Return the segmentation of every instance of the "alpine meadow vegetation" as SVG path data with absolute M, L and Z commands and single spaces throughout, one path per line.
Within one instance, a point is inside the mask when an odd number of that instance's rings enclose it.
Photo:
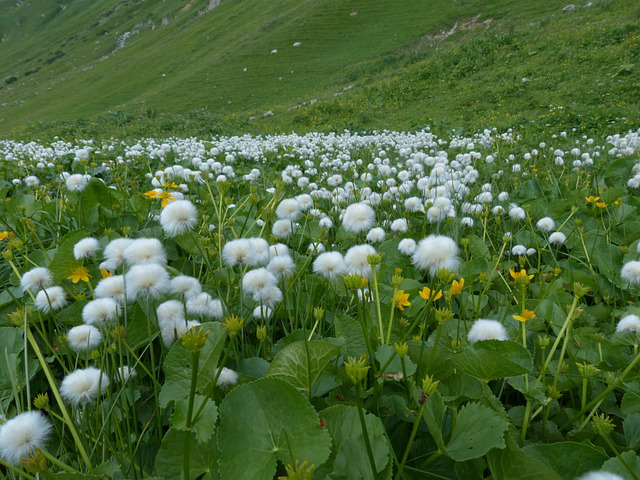
M 2 357 L 0 382 L 0 471 L 5 478 L 110 479 L 401 479 L 436 478 L 459 479 L 640 479 L 640 308 L 637 303 L 640 281 L 640 202 L 640 129 L 597 139 L 574 131 L 550 132 L 534 141 L 511 130 L 487 129 L 478 134 L 440 137 L 427 128 L 418 131 L 226 137 L 0 143 L 0 341 Z

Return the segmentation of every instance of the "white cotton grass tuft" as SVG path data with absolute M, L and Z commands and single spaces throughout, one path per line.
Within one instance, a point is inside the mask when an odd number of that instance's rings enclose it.
M 124 276 L 120 275 L 116 275 L 101 279 L 94 290 L 94 292 L 97 298 L 109 298 L 115 300 L 116 302 L 123 303 L 125 298 Z
M 405 238 L 400 241 L 398 245 L 398 250 L 405 255 L 409 255 L 407 256 L 413 255 L 417 246 L 416 241 L 410 238 Z
M 106 263 L 111 268 L 107 268 L 107 270 L 113 271 L 125 260 L 124 253 L 125 249 L 134 241 L 128 238 L 118 238 L 108 243 L 103 252 Z
M 73 174 L 68 177 L 65 182 L 66 186 L 68 190 L 78 192 L 82 192 L 86 188 L 88 184 L 88 180 L 84 175 L 78 174 Z
M 118 313 L 118 303 L 113 298 L 108 297 L 104 298 L 98 298 L 89 302 L 83 307 L 82 314 L 83 322 L 88 325 L 96 325 L 101 326 L 106 325 L 116 320 Z
M 59 286 L 53 286 L 39 291 L 35 298 L 35 307 L 39 310 L 45 313 L 54 310 L 58 310 L 67 305 L 67 301 L 65 292 L 63 288 Z
M 40 412 L 34 410 L 22 413 L 7 421 L 0 426 L 0 456 L 3 460 L 12 465 L 18 465 L 21 459 L 28 458 L 36 448 L 43 448 L 49 436 L 52 429 L 51 422 Z
M 97 397 L 99 392 L 104 393 L 110 382 L 107 376 L 103 374 L 100 370 L 94 367 L 90 367 L 83 369 L 79 369 L 67 375 L 63 380 L 60 387 L 60 393 L 64 399 L 73 404 L 80 405 L 94 401 Z
M 289 249 L 287 245 L 280 243 L 276 243 L 278 244 L 270 245 L 269 250 L 270 258 L 273 258 L 279 256 L 290 256 Z
M 135 369 L 125 365 L 123 365 L 117 369 L 117 376 L 119 380 L 125 383 L 134 378 L 137 376 L 137 372 Z
M 134 265 L 126 275 L 126 286 L 127 300 L 131 302 L 142 296 L 146 297 L 157 298 L 167 291 L 169 287 L 169 276 L 163 265 L 153 264 Z
M 540 231 L 545 232 L 550 232 L 555 229 L 555 221 L 550 217 L 544 217 L 537 222 L 536 226 Z
M 364 203 L 356 203 L 348 206 L 345 211 L 342 221 L 342 223 L 345 229 L 350 232 L 357 233 L 371 229 L 375 221 L 375 213 L 372 207 Z
M 74 245 L 73 252 L 74 256 L 76 260 L 80 260 L 84 258 L 93 258 L 100 247 L 97 239 L 91 237 L 87 237 L 79 241 Z
M 222 258 L 225 264 L 230 267 L 244 264 L 250 260 L 252 256 L 252 252 L 251 243 L 246 239 L 236 239 L 225 244 L 222 250 Z
M 174 300 L 170 300 L 160 304 L 156 310 L 158 324 L 161 330 L 176 323 L 185 323 L 185 306 L 180 301 Z
M 283 297 L 283 293 L 277 285 L 272 285 L 265 288 L 254 292 L 253 297 L 254 301 L 263 305 L 271 308 L 282 301 Z
M 30 291 L 33 293 L 51 286 L 53 282 L 52 275 L 49 269 L 42 267 L 37 267 L 23 274 L 21 281 L 21 286 L 24 291 Z
M 320 254 L 313 263 L 313 272 L 319 274 L 330 280 L 332 280 L 346 273 L 346 266 L 344 258 L 340 252 L 333 251 Z
M 368 256 L 377 254 L 375 248 L 367 244 L 353 246 L 348 249 L 344 257 L 347 273 L 351 275 L 358 274 L 368 278 L 371 276 L 372 268 L 368 261 Z
M 265 239 L 257 237 L 247 239 L 249 243 L 251 250 L 251 255 L 247 259 L 247 265 L 252 267 L 265 265 L 269 262 L 270 256 L 269 244 Z
M 640 283 L 640 261 L 629 261 L 623 265 L 621 271 L 621 275 L 623 279 L 632 284 Z
M 616 332 L 621 333 L 632 333 L 636 334 L 640 333 L 640 317 L 634 314 L 630 314 L 622 318 L 618 323 L 616 327 Z
M 203 292 L 198 295 L 187 299 L 186 306 L 187 312 L 190 314 L 205 318 L 217 319 L 221 319 L 224 314 L 222 303 L 220 300 L 214 299 L 206 292 Z
M 262 319 L 266 319 L 270 318 L 273 312 L 271 308 L 262 306 L 256 306 L 253 311 L 252 314 L 254 318 L 259 320 Z
M 577 478 L 577 480 L 624 480 L 623 477 L 613 473 L 605 471 L 591 471 Z
M 163 229 L 168 236 L 174 237 L 188 231 L 191 231 L 196 226 L 198 217 L 196 207 L 188 200 L 175 200 L 164 207 L 160 215 L 160 222 Z
M 238 374 L 234 371 L 226 367 L 223 367 L 218 378 L 217 382 L 217 386 L 222 388 L 237 384 L 238 379 Z
M 374 243 L 378 243 L 384 241 L 386 235 L 384 229 L 380 227 L 374 227 L 367 233 L 366 240 L 369 242 Z
M 295 199 L 283 199 L 279 204 L 276 209 L 276 216 L 280 219 L 288 220 L 293 221 L 297 220 L 300 216 L 302 212 L 301 205 L 299 201 Z
M 89 325 L 80 325 L 70 329 L 67 333 L 67 341 L 71 349 L 76 352 L 82 352 L 95 349 L 102 341 L 102 336 L 100 332 L 96 327 Z
M 164 265 L 167 261 L 163 245 L 157 238 L 141 238 L 134 240 L 125 248 L 123 254 L 125 260 L 129 266 L 152 264 L 159 264 Z
M 553 245 L 558 246 L 562 245 L 566 240 L 566 236 L 564 233 L 560 232 L 553 232 L 549 237 L 549 243 Z
M 198 295 L 202 292 L 202 288 L 199 280 L 193 277 L 184 275 L 180 275 L 175 277 L 171 279 L 170 284 L 170 289 L 172 293 L 178 294 L 183 296 L 186 298 L 190 298 Z
M 161 329 L 161 333 L 164 344 L 168 347 L 172 345 L 178 339 L 192 328 L 201 325 L 198 321 L 189 321 L 185 322 L 184 320 L 173 323 L 168 323 L 164 325 Z
M 281 219 L 274 222 L 272 229 L 272 233 L 276 238 L 281 239 L 285 239 L 289 237 L 293 234 L 295 230 L 295 225 L 289 220 L 285 219 Z
M 503 325 L 499 322 L 494 320 L 478 319 L 473 324 L 468 333 L 467 338 L 470 343 L 486 340 L 498 340 L 502 341 L 507 340 L 507 332 Z
M 421 270 L 428 270 L 431 276 L 436 276 L 441 268 L 445 268 L 452 272 L 457 272 L 460 264 L 460 260 L 458 256 L 458 248 L 454 240 L 450 237 L 439 235 L 430 235 L 418 243 L 412 257 L 412 262 L 414 266 Z
M 295 264 L 291 257 L 287 256 L 278 256 L 271 259 L 266 268 L 270 272 L 279 280 L 281 280 L 291 276 L 295 271 Z
M 513 206 L 509 211 L 509 215 L 511 219 L 518 221 L 520 220 L 524 220 L 526 217 L 526 213 L 524 209 L 520 207 L 516 206 Z
M 270 271 L 265 268 L 260 268 L 249 271 L 243 276 L 242 283 L 242 287 L 245 293 L 248 294 L 253 295 L 277 284 L 277 279 Z

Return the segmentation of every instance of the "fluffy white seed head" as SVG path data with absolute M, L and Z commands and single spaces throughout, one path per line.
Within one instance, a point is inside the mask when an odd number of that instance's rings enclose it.
M 87 186 L 88 182 L 87 178 L 83 175 L 79 174 L 73 174 L 68 177 L 65 182 L 67 187 L 70 191 L 80 192 L 84 190 Z
M 285 219 L 282 219 L 275 221 L 272 230 L 273 235 L 277 238 L 281 239 L 285 239 L 292 235 L 294 231 L 294 226 L 290 220 Z
M 566 240 L 566 236 L 564 233 L 560 232 L 553 232 L 549 237 L 549 243 L 553 245 L 559 246 L 563 244 Z
M 185 322 L 185 318 L 184 314 L 185 308 L 182 303 L 176 300 L 169 300 L 159 305 L 156 310 L 158 324 L 161 329 L 176 323 Z
M 116 302 L 123 303 L 125 298 L 124 277 L 121 275 L 114 275 L 114 276 L 103 278 L 99 282 L 94 290 L 94 292 L 97 298 L 109 298 L 115 300 Z
M 262 238 L 257 237 L 255 238 L 249 238 L 248 241 L 250 245 L 251 251 L 251 255 L 247 259 L 247 265 L 254 267 L 264 265 L 268 263 L 270 258 L 269 244 L 266 240 Z
M 160 215 L 160 222 L 162 227 L 166 234 L 172 237 L 193 229 L 197 223 L 197 208 L 188 200 L 175 200 L 167 205 L 162 211 Z
M 225 244 L 222 251 L 222 258 L 226 266 L 231 267 L 244 264 L 251 259 L 252 255 L 251 243 L 246 239 L 236 239 Z
M 74 257 L 78 260 L 85 258 L 93 257 L 100 247 L 97 239 L 90 237 L 82 239 L 75 244 L 73 249 Z
M 139 297 L 147 297 L 158 298 L 169 289 L 169 276 L 163 265 L 153 264 L 134 265 L 126 275 L 126 288 L 128 301 L 134 301 Z
M 102 342 L 102 336 L 100 332 L 96 327 L 89 325 L 80 325 L 70 329 L 67 334 L 67 341 L 71 349 L 77 352 L 81 352 L 94 349 Z
M 277 284 L 277 279 L 270 271 L 265 268 L 259 268 L 247 272 L 243 277 L 242 283 L 243 289 L 247 294 L 252 295 L 265 289 Z
M 160 264 L 162 265 L 166 264 L 166 256 L 163 245 L 158 239 L 152 238 L 142 238 L 133 240 L 125 249 L 123 253 L 125 261 L 130 265 Z
M 269 249 L 270 258 L 276 257 L 279 256 L 290 256 L 289 251 L 289 249 L 287 245 L 280 243 L 273 245 L 270 246 Z
M 161 333 L 165 346 L 169 347 L 170 346 L 183 335 L 192 328 L 200 325 L 200 323 L 196 321 L 190 321 L 186 322 L 186 324 L 184 320 L 178 322 L 165 324 L 163 328 L 161 328 Z
M 255 292 L 254 291 L 253 297 L 254 301 L 268 307 L 273 308 L 277 304 L 282 301 L 283 297 L 282 291 L 275 285 L 272 285 L 268 287 Z
M 623 477 L 616 474 L 605 471 L 592 471 L 581 476 L 576 480 L 624 480 Z
M 279 219 L 283 219 L 293 221 L 297 220 L 301 214 L 301 206 L 299 201 L 295 199 L 285 199 L 281 201 L 276 209 L 276 214 Z
M 399 242 L 398 247 L 399 251 L 405 255 L 413 255 L 417 246 L 416 241 L 410 238 L 406 238 L 404 239 L 403 239 Z
M 366 239 L 369 242 L 373 243 L 377 243 L 382 242 L 385 238 L 385 233 L 384 229 L 379 227 L 375 227 L 370 230 L 367 234 Z
M 217 386 L 224 388 L 236 384 L 238 380 L 238 376 L 236 372 L 224 366 L 221 372 L 217 381 Z
M 539 230 L 545 232 L 549 232 L 555 229 L 555 221 L 550 217 L 544 217 L 538 221 L 536 225 Z
M 53 282 L 51 272 L 46 267 L 37 267 L 23 274 L 21 281 L 21 286 L 25 292 L 30 291 L 33 293 L 51 286 Z
M 118 303 L 113 298 L 108 297 L 104 298 L 98 298 L 89 302 L 83 307 L 82 314 L 83 322 L 88 325 L 93 325 L 102 326 L 110 323 L 116 320 L 118 313 Z M 114 277 L 106 277 L 110 279 Z
M 77 405 L 85 404 L 94 401 L 97 397 L 99 392 L 103 393 L 109 385 L 109 379 L 98 369 L 94 367 L 90 367 L 83 369 L 79 369 L 67 375 L 63 380 L 60 387 L 60 392 L 63 398 L 70 403 Z
M 621 333 L 633 333 L 637 334 L 640 333 L 640 318 L 636 315 L 631 314 L 624 317 L 619 321 L 616 327 L 616 332 Z
M 35 298 L 35 307 L 39 310 L 45 313 L 54 310 L 58 310 L 66 306 L 67 302 L 65 291 L 61 286 L 53 286 L 39 291 Z
M 272 259 L 267 266 L 267 270 L 273 274 L 277 279 L 281 279 L 286 278 L 292 275 L 295 271 L 295 264 L 292 259 L 288 256 L 277 256 Z
M 502 341 L 507 340 L 507 332 L 503 325 L 499 322 L 494 320 L 477 319 L 469 330 L 467 338 L 470 343 L 486 340 L 498 340 Z
M 640 261 L 629 261 L 623 265 L 621 271 L 621 275 L 623 279 L 632 284 L 640 283 Z
M 418 243 L 412 257 L 412 262 L 419 270 L 428 270 L 431 276 L 436 276 L 441 268 L 445 268 L 453 272 L 457 272 L 461 261 L 458 257 L 458 248 L 454 240 L 450 237 L 439 235 L 430 235 Z
M 51 432 L 52 426 L 48 419 L 40 412 L 35 410 L 22 413 L 7 421 L 0 428 L 0 457 L 9 464 L 18 465 L 21 459 L 29 457 L 36 448 L 43 448 Z
M 171 292 L 177 294 L 182 295 L 186 298 L 194 297 L 200 294 L 202 290 L 201 284 L 196 278 L 184 275 L 180 275 L 175 277 L 171 279 L 170 284 L 170 288 Z
M 104 256 L 107 262 L 112 268 L 114 270 L 125 260 L 124 253 L 125 249 L 134 241 L 132 239 L 124 238 L 120 238 L 111 241 L 107 245 L 104 250 Z
M 369 230 L 373 225 L 375 221 L 375 212 L 371 206 L 363 203 L 350 204 L 345 211 L 342 221 L 344 227 L 347 231 L 357 233 Z
M 349 248 L 344 258 L 347 271 L 350 275 L 359 274 L 365 277 L 369 278 L 372 272 L 372 269 L 368 262 L 368 256 L 376 254 L 375 248 L 367 244 L 359 245 Z
M 313 271 L 331 280 L 343 275 L 346 273 L 346 265 L 343 257 L 341 253 L 333 251 L 320 254 L 313 263 Z

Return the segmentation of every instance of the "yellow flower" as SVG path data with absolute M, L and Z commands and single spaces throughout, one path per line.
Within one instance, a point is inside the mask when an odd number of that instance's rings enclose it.
M 453 279 L 450 291 L 451 295 L 456 295 L 461 293 L 463 289 L 465 280 L 463 279 L 465 278 L 461 278 L 460 281 L 454 280 Z
M 619 198 L 614 202 L 614 205 L 618 206 L 622 204 L 622 200 L 623 199 Z
M 512 317 L 516 320 L 520 322 L 524 323 L 534 318 L 536 315 L 534 311 L 528 310 L 525 309 L 521 314 L 522 315 L 513 315 Z
M 172 183 L 167 182 L 162 184 L 162 187 L 167 188 L 177 189 L 179 188 L 177 184 L 174 182 L 170 182 Z
M 603 209 L 607 207 L 609 205 L 604 202 L 597 202 L 596 205 L 598 208 Z
M 409 295 L 409 294 L 404 292 L 404 290 L 398 290 L 395 295 L 395 306 L 402 312 L 404 311 L 404 307 L 406 306 L 410 306 L 412 304 L 408 301 Z
M 71 281 L 75 284 L 79 282 L 79 281 L 88 282 L 91 277 L 88 272 L 87 268 L 83 266 L 77 267 L 71 271 L 71 275 L 66 278 Z
M 428 287 L 424 287 L 422 291 L 419 292 L 420 297 L 426 300 L 430 299 L 432 294 L 434 295 L 433 300 L 434 301 L 435 301 L 441 298 L 443 294 L 441 289 L 437 293 L 433 291 Z
M 527 271 L 524 269 L 522 269 L 518 272 L 517 272 L 510 268 L 509 272 L 513 280 L 517 281 L 516 282 L 520 281 L 527 282 L 531 280 L 534 276 L 533 274 L 529 275 L 527 275 Z
M 114 275 L 108 271 L 109 270 L 104 269 L 100 269 L 100 271 L 102 278 L 112 277 L 110 276 Z
M 587 202 L 591 203 L 595 203 L 599 201 L 600 199 L 600 197 L 599 196 L 595 196 L 589 195 L 591 196 L 585 197 L 585 198 Z
M 166 207 L 167 204 L 171 201 L 175 200 L 175 195 L 171 192 L 161 192 L 155 197 L 162 199 L 161 204 L 162 208 Z
M 10 240 L 12 240 L 15 236 L 16 235 L 12 232 L 7 231 L 3 231 L 1 232 L 0 233 L 0 241 L 1 241 L 7 238 Z
M 149 198 L 156 198 L 159 192 L 155 190 L 151 190 L 144 193 L 143 195 Z

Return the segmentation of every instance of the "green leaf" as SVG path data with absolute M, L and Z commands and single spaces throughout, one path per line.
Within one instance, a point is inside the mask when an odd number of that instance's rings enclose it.
M 183 464 L 187 433 L 172 427 L 168 430 L 163 439 L 155 460 L 156 473 L 160 475 L 166 480 L 182 480 Z M 217 473 L 216 462 L 218 456 L 215 437 L 204 444 L 198 444 L 194 434 L 190 432 L 190 450 L 189 467 L 190 479 L 211 480 L 220 478 Z
M 384 374 L 399 374 L 403 373 L 402 370 L 401 360 L 399 356 L 395 354 L 395 348 L 390 345 L 381 345 L 376 349 L 375 356 L 380 365 L 385 365 L 393 355 L 393 359 L 385 370 Z M 411 360 L 409 356 L 405 356 L 404 358 L 407 377 L 409 377 L 415 373 L 417 367 Z
M 451 439 L 446 448 L 448 456 L 457 461 L 464 461 L 483 456 L 493 448 L 505 448 L 504 434 L 509 426 L 509 422 L 489 407 L 478 403 L 468 403 L 460 409 Z
M 638 448 L 640 445 L 640 414 L 635 413 L 626 417 L 623 423 L 624 434 L 628 447 L 633 448 Z
M 330 455 L 331 437 L 326 429 L 321 428 L 319 417 L 311 405 L 297 389 L 285 381 L 274 378 L 262 378 L 250 383 L 238 386 L 227 395 L 220 405 L 220 424 L 218 430 L 218 442 L 221 456 L 219 464 L 222 479 L 270 480 L 275 476 L 277 459 L 285 465 L 306 461 L 318 466 L 325 462 Z
M 597 470 L 609 457 L 600 450 L 591 446 L 585 444 L 572 442 L 557 442 L 559 443 L 527 445 L 523 451 L 535 458 L 546 464 L 559 474 L 563 480 L 572 480 L 585 473 L 591 470 Z
M 288 382 L 295 387 L 306 394 L 310 394 L 313 385 L 323 371 L 329 363 L 338 353 L 339 347 L 323 341 L 298 341 L 288 345 L 278 353 L 267 370 L 265 377 L 273 377 L 282 379 Z
M 171 348 L 165 360 L 163 367 L 165 374 L 165 382 L 160 392 L 159 401 L 161 407 L 166 407 L 170 402 L 186 398 L 190 391 L 192 366 L 192 353 L 184 348 L 179 340 Z M 209 332 L 204 346 L 200 353 L 197 391 L 204 394 L 212 384 L 216 371 L 217 363 L 223 348 L 226 335 L 226 328 L 219 322 L 203 323 L 204 330 Z
M 445 453 L 446 449 L 442 433 L 442 427 L 446 411 L 446 407 L 439 393 L 436 391 L 428 400 L 423 413 L 423 418 L 428 427 L 429 432 L 433 438 L 436 444 L 441 451 Z
M 334 322 L 337 337 L 341 342 L 341 353 L 346 356 L 358 357 L 362 354 L 367 352 L 367 348 L 365 339 L 361 325 L 355 320 L 343 314 L 336 314 Z
M 218 414 L 218 409 L 214 401 L 201 395 L 195 394 L 192 418 L 192 430 L 195 434 L 198 442 L 203 443 L 207 442 L 213 434 Z M 187 429 L 186 420 L 187 422 L 188 405 L 189 399 L 185 398 L 176 402 L 176 406 L 173 414 L 171 418 L 171 424 L 173 428 L 184 431 Z M 196 418 L 193 417 L 202 409 L 202 413 Z
M 474 343 L 452 358 L 454 366 L 460 370 L 476 378 L 486 381 L 528 373 L 533 367 L 532 357 L 526 349 L 518 343 L 511 341 L 486 340 Z
M 59 283 L 65 280 L 70 275 L 72 270 L 77 267 L 82 266 L 82 262 L 76 260 L 73 254 L 73 248 L 78 241 L 89 236 L 87 231 L 82 229 L 73 231 L 67 234 L 60 239 L 53 259 L 49 267 L 52 273 L 53 277 L 55 283 Z M 95 278 L 91 281 L 96 282 Z
M 611 473 L 618 474 L 626 480 L 636 480 L 630 474 L 621 461 L 616 457 L 608 460 L 602 465 L 602 469 Z M 632 451 L 624 451 L 620 455 L 625 462 L 631 469 L 635 473 L 636 477 L 640 477 L 640 458 Z
M 365 413 L 365 421 L 375 463 L 377 475 L 373 477 L 370 462 L 365 448 L 364 437 L 357 408 L 352 406 L 340 405 L 335 405 L 320 412 L 320 416 L 326 423 L 326 427 L 330 433 L 333 440 L 333 445 L 331 459 L 322 469 L 333 469 L 331 479 L 379 479 L 390 461 L 390 451 L 384 435 L 384 426 L 378 417 L 370 413 Z
M 505 449 L 494 449 L 487 454 L 487 462 L 493 478 L 497 480 L 537 480 L 541 479 L 550 480 L 560 480 L 560 476 L 544 463 L 532 457 L 519 448 L 516 442 L 508 437 Z

